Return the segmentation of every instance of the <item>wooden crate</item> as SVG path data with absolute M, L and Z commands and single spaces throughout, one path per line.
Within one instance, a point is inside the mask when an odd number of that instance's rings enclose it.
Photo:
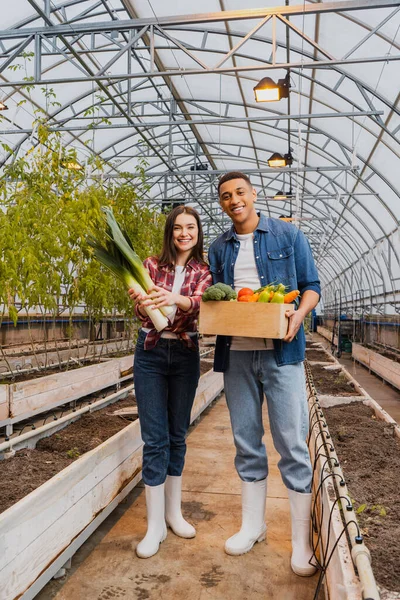
M 286 335 L 288 327 L 288 320 L 284 313 L 293 306 L 288 304 L 254 303 L 219 301 L 211 301 L 209 302 L 201 302 L 200 308 L 199 327 L 200 333 L 233 336 L 282 339 Z

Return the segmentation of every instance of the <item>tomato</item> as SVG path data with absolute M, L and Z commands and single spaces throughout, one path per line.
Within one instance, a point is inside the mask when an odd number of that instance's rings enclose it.
M 248 302 L 252 301 L 249 299 L 253 296 L 249 294 L 245 295 L 243 295 L 237 298 L 238 302 Z
M 238 299 L 242 297 L 243 296 L 249 295 L 253 295 L 253 290 L 249 288 L 241 288 L 238 293 Z

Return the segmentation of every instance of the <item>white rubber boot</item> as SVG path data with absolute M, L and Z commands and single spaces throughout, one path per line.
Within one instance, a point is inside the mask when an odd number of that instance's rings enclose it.
M 292 533 L 292 548 L 291 567 L 294 573 L 300 576 L 311 576 L 316 572 L 316 568 L 312 565 L 309 562 L 313 555 L 312 548 L 310 543 L 311 523 L 311 511 L 312 493 L 300 493 L 289 489 L 288 491 L 290 504 Z
M 225 542 L 225 552 L 230 555 L 241 555 L 250 551 L 255 543 L 263 541 L 266 536 L 265 511 L 266 505 L 267 479 L 255 482 L 246 482 L 242 481 L 242 525 L 240 531 Z
M 136 554 L 141 558 L 148 558 L 154 555 L 158 552 L 160 543 L 164 541 L 167 535 L 167 530 L 165 520 L 165 509 L 164 490 L 165 484 L 155 486 L 149 486 L 145 485 L 147 516 L 148 527 L 146 535 L 142 541 L 136 546 Z
M 167 524 L 177 536 L 184 538 L 193 538 L 196 534 L 195 528 L 182 517 L 181 506 L 182 476 L 167 476 L 165 484 L 165 516 Z

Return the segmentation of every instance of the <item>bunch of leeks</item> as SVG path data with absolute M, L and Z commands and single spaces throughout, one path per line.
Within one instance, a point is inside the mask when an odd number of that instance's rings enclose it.
M 132 288 L 136 293 L 145 294 L 154 286 L 149 274 L 139 257 L 134 250 L 132 243 L 127 233 L 122 231 L 116 221 L 111 208 L 105 206 L 103 209 L 106 217 L 106 237 L 104 243 L 93 236 L 89 236 L 87 239 L 88 244 L 93 248 L 95 257 L 106 267 L 125 283 L 128 289 Z M 165 315 L 170 314 L 172 308 L 168 307 L 163 307 L 159 309 L 144 306 L 143 308 L 153 323 L 157 331 L 161 331 L 168 326 L 168 321 Z

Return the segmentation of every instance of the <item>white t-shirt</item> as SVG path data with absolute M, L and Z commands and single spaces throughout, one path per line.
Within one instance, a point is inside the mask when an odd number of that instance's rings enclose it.
M 180 293 L 185 277 L 185 266 L 175 265 L 175 273 L 173 285 L 172 290 L 173 293 Z M 174 339 L 178 338 L 178 335 L 169 331 L 165 331 L 161 334 L 161 338 Z M 168 317 L 172 325 L 173 321 L 174 322 L 177 310 L 177 305 L 171 305 L 172 313 Z M 147 328 L 143 328 L 143 332 L 148 332 L 151 330 Z
M 180 294 L 181 289 L 184 282 L 185 276 L 185 266 L 175 265 L 175 274 L 174 281 L 172 289 L 172 293 Z M 172 304 L 172 312 L 169 316 L 170 323 L 174 322 L 177 310 L 177 306 Z
M 240 243 L 240 247 L 234 268 L 234 287 L 236 292 L 245 287 L 256 289 L 260 287 L 260 282 L 256 265 L 254 253 L 253 237 L 253 233 L 236 235 Z M 232 337 L 231 350 L 266 350 L 273 349 L 273 343 L 271 339 L 265 340 L 262 338 L 251 338 L 235 336 Z
M 178 294 L 180 293 L 185 277 L 185 266 L 175 265 L 175 274 L 173 286 L 171 291 Z M 161 335 L 162 338 L 173 339 L 178 338 L 177 334 L 168 331 L 164 331 Z M 177 304 L 171 306 L 172 312 L 168 317 L 172 325 L 173 321 L 174 322 L 177 310 Z

